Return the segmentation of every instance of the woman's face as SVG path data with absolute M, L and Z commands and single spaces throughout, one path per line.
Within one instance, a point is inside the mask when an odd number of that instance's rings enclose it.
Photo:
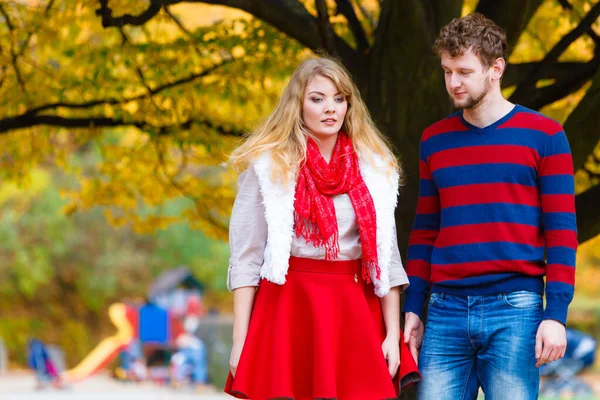
M 319 139 L 326 139 L 337 134 L 340 130 L 344 121 L 348 105 L 347 101 L 345 96 L 339 92 L 333 82 L 328 78 L 317 75 L 308 82 L 303 99 L 302 115 L 305 126 Z

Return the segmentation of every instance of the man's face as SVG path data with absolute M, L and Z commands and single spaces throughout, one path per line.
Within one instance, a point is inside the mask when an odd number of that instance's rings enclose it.
M 491 88 L 491 68 L 487 68 L 483 66 L 478 56 L 469 49 L 465 53 L 454 58 L 450 57 L 449 53 L 445 51 L 441 53 L 441 64 L 444 71 L 446 88 L 457 109 L 469 109 L 479 105 L 489 92 Z

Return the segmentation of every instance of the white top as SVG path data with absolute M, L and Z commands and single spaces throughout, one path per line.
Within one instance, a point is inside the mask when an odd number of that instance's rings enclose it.
M 267 242 L 267 223 L 265 217 L 265 210 L 258 180 L 253 168 L 249 168 L 240 175 L 238 182 L 238 193 L 234 204 L 230 221 L 229 236 L 230 256 L 227 287 L 231 290 L 246 286 L 258 286 L 260 279 L 260 270 L 263 263 L 265 246 Z M 362 251 L 355 213 L 348 194 L 333 196 L 339 232 L 339 251 L 338 260 L 346 260 L 361 259 Z M 390 287 L 401 286 L 402 292 L 408 285 L 408 279 L 402 264 L 397 243 L 396 230 L 394 224 L 392 256 L 390 263 Z M 303 237 L 298 238 L 294 235 L 291 247 L 291 256 L 314 259 L 325 259 L 325 248 L 307 244 Z

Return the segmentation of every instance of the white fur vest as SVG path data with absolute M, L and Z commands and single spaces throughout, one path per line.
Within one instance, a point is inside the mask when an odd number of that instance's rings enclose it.
M 261 269 L 260 276 L 276 284 L 285 284 L 289 264 L 289 260 L 294 231 L 294 207 L 295 181 L 290 180 L 287 185 L 274 183 L 271 178 L 271 172 L 272 164 L 270 154 L 266 152 L 252 164 L 257 176 L 265 208 L 265 215 L 267 223 L 267 242 L 264 254 L 264 261 Z M 368 158 L 360 157 L 360 172 L 373 199 L 376 212 L 378 263 L 381 271 L 380 279 L 376 279 L 374 270 L 371 275 L 376 295 L 380 297 L 385 296 L 390 290 L 389 270 L 393 243 L 394 213 L 397 203 L 399 175 L 395 172 L 390 173 L 389 168 L 381 157 L 373 155 L 373 165 L 369 165 Z

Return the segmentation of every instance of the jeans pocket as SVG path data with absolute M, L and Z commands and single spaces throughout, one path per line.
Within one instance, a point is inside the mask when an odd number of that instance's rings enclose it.
M 505 304 L 512 308 L 521 309 L 533 309 L 542 307 L 542 298 L 540 294 L 535 292 L 525 291 L 516 291 L 516 292 L 503 293 L 503 300 Z

